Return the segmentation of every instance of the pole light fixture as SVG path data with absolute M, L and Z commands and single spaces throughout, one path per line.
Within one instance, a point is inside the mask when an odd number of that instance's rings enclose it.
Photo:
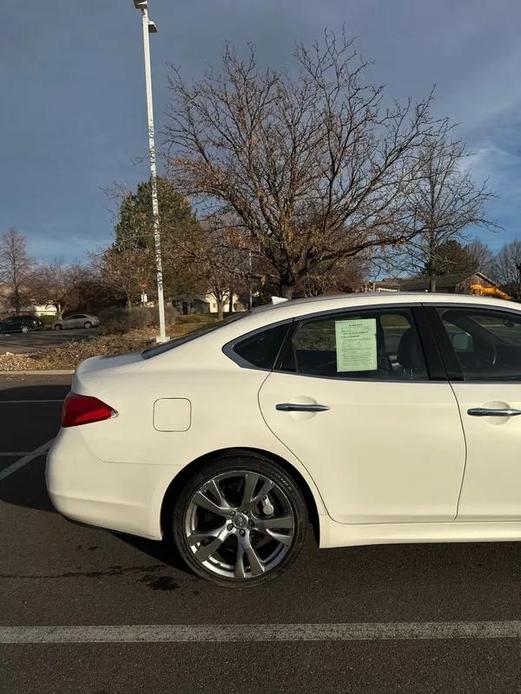
M 160 225 L 158 199 L 157 176 L 154 119 L 153 106 L 151 64 L 150 53 L 149 34 L 157 32 L 156 24 L 148 17 L 148 0 L 133 0 L 135 8 L 141 11 L 144 55 L 147 115 L 149 156 L 150 164 L 154 243 L 156 270 L 158 304 L 159 320 L 159 334 L 156 338 L 157 342 L 164 342 L 168 339 L 166 335 L 163 279 Z

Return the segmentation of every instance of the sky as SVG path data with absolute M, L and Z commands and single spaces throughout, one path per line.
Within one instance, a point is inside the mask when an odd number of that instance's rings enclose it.
M 150 15 L 159 31 L 151 37 L 156 128 L 161 131 L 169 97 L 167 78 L 170 64 L 178 66 L 186 77 L 197 77 L 208 67 L 218 63 L 225 41 L 230 41 L 240 50 L 253 41 L 261 61 L 279 69 L 288 65 L 295 41 L 311 42 L 319 37 L 325 26 L 357 38 L 357 47 L 363 57 L 374 61 L 370 77 L 386 87 L 387 95 L 400 99 L 424 97 L 436 84 L 436 115 L 451 117 L 474 154 L 469 163 L 476 181 L 487 179 L 498 197 L 488 205 L 488 215 L 504 228 L 500 233 L 481 232 L 480 237 L 494 248 L 520 236 L 521 200 L 521 2 L 515 0 L 307 0 L 149 0 Z M 81 261 L 87 252 L 111 242 L 113 231 L 113 205 L 105 190 L 117 182 L 131 188 L 147 177 L 144 78 L 140 16 L 131 0 L 24 0 L 4 4 L 0 32 L 0 232 L 13 225 L 27 236 L 32 254 L 40 260 Z

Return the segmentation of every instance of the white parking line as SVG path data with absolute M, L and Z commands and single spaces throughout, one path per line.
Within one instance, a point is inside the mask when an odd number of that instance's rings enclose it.
M 9 466 L 0 472 L 0 482 L 27 464 L 47 451 L 51 445 L 54 439 L 51 439 Z
M 366 641 L 376 640 L 473 639 L 521 638 L 521 621 L 480 622 L 341 623 L 337 624 L 285 624 L 217 625 L 213 624 L 181 625 L 49 626 L 0 626 L 0 644 L 56 643 L 125 643 L 148 642 L 240 642 L 279 641 L 283 642 L 298 641 Z

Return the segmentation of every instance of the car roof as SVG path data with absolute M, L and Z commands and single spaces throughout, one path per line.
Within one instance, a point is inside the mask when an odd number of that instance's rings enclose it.
M 494 307 L 512 310 L 521 310 L 519 303 L 488 297 L 482 297 L 469 295 L 416 292 L 359 292 L 361 293 L 342 294 L 298 299 L 271 304 L 256 308 L 248 315 L 236 322 L 232 322 L 227 326 L 223 326 L 220 336 L 224 338 L 226 334 L 234 332 L 238 335 L 277 322 L 332 311 L 359 307 L 384 306 L 419 304 L 455 304 Z
M 199 351 L 203 362 L 208 360 L 207 346 L 213 343 L 222 345 L 260 329 L 299 317 L 308 317 L 334 311 L 340 311 L 358 307 L 367 308 L 374 306 L 401 306 L 415 304 L 475 305 L 477 307 L 495 307 L 520 312 L 521 307 L 518 303 L 494 298 L 457 294 L 444 294 L 420 292 L 362 292 L 356 293 L 315 297 L 285 301 L 255 308 L 249 313 L 237 313 L 226 322 L 192 340 L 187 340 L 174 351 L 178 363 L 183 364 L 183 353 L 187 354 L 185 365 L 194 364 L 193 353 Z M 167 358 L 170 351 L 168 349 L 161 353 Z
M 461 294 L 417 292 L 360 292 L 354 293 L 304 298 L 280 302 L 259 307 L 252 310 L 252 315 L 272 313 L 273 316 L 277 314 L 287 314 L 293 316 L 301 314 L 320 312 L 345 307 L 361 305 L 370 305 L 416 303 L 447 303 L 476 304 L 488 306 L 495 306 L 515 310 L 521 308 L 518 303 L 495 298 Z
M 258 307 L 242 319 L 235 322 L 231 322 L 220 330 L 220 337 L 225 338 L 226 334 L 236 333 L 238 335 L 273 323 L 330 311 L 337 311 L 358 307 L 385 306 L 419 304 L 454 304 L 483 306 L 514 310 L 521 310 L 519 303 L 492 298 L 458 294 L 450 294 L 418 292 L 362 292 L 357 293 L 332 295 L 292 300 Z

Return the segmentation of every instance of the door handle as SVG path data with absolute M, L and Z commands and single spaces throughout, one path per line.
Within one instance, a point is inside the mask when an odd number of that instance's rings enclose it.
M 288 411 L 307 412 L 318 412 L 330 410 L 329 406 L 317 404 L 284 403 L 280 403 L 275 406 L 276 410 L 281 411 L 290 412 Z
M 468 415 L 481 417 L 486 416 L 499 417 L 503 417 L 516 416 L 521 415 L 521 410 L 519 409 L 506 408 L 502 409 L 490 408 L 472 408 L 467 411 Z

